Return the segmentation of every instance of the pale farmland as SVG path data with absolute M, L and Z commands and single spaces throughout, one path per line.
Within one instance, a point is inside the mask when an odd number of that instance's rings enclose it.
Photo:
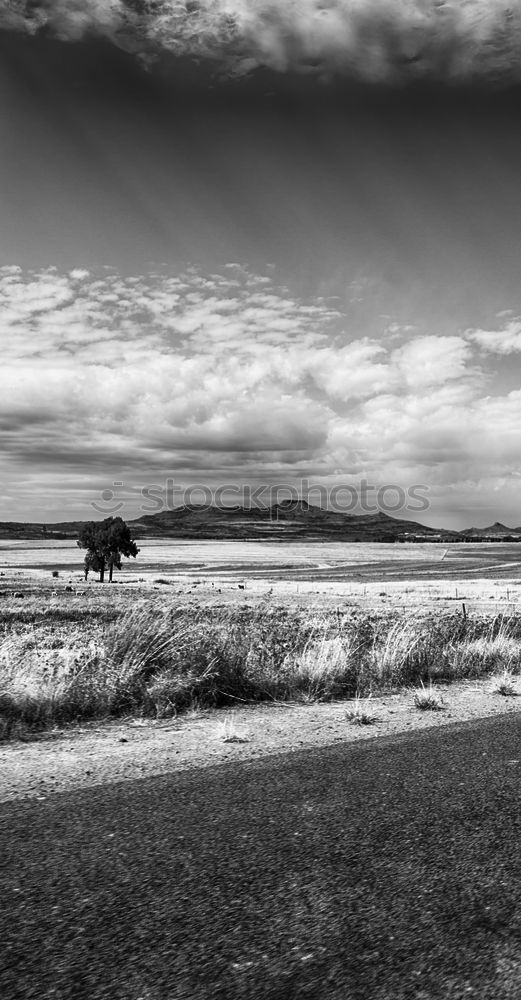
M 327 542 L 141 541 L 138 559 L 126 561 L 114 584 L 100 584 L 93 573 L 85 582 L 82 567 L 83 553 L 72 540 L 0 542 L 0 613 L 3 629 L 0 653 L 0 723 L 5 736 L 46 730 L 91 719 L 139 718 L 160 720 L 184 713 L 260 704 L 339 704 L 354 698 L 375 698 L 416 690 L 422 685 L 484 684 L 487 678 L 501 674 L 515 695 L 521 664 L 521 547 L 517 544 L 376 544 Z M 369 714 L 355 710 L 354 723 Z
M 117 585 L 146 592 L 165 588 L 183 598 L 196 591 L 198 599 L 206 602 L 257 601 L 268 596 L 285 604 L 384 604 L 389 600 L 410 606 L 466 599 L 473 606 L 488 607 L 491 603 L 516 605 L 521 598 L 521 543 L 417 544 L 201 540 L 138 540 L 140 551 L 137 560 L 125 560 L 123 569 L 115 578 Z M 66 583 L 85 590 L 82 567 L 83 553 L 72 540 L 40 541 L 0 541 L 0 587 L 7 597 L 13 586 L 51 598 L 54 591 L 58 597 Z M 100 589 L 94 574 L 86 584 L 88 593 Z M 103 601 L 120 600 L 103 586 Z M 58 579 L 51 579 L 53 569 L 60 574 Z

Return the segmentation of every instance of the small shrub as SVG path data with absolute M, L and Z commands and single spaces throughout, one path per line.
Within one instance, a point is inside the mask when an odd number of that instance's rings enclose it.
M 379 721 L 376 715 L 369 707 L 369 697 L 364 703 L 358 695 L 355 699 L 353 707 L 346 712 L 346 717 L 351 724 L 360 726 L 365 725 L 371 725 L 375 724 Z
M 237 727 L 233 713 L 232 712 L 231 716 L 218 723 L 217 732 L 218 737 L 224 742 L 229 743 L 244 743 L 251 742 L 243 727 Z
M 53 570 L 52 573 L 52 578 L 58 578 L 59 576 L 59 571 L 57 570 Z
M 208 686 L 208 682 L 211 678 L 211 673 L 210 669 L 199 675 L 193 671 L 189 671 L 183 674 L 177 674 L 166 671 L 155 676 L 146 687 L 144 693 L 143 704 L 146 711 L 148 703 L 152 704 L 157 718 L 164 718 L 174 716 L 180 711 L 187 709 L 197 702 L 197 696 L 199 692 L 205 693 L 204 688 Z
M 352 636 L 348 635 L 331 637 L 312 635 L 300 653 L 287 655 L 282 666 L 281 680 L 286 686 L 287 694 L 300 700 L 310 701 L 323 701 L 348 697 L 354 694 L 360 685 L 361 676 L 360 661 Z
M 444 698 L 433 687 L 431 682 L 427 688 L 421 681 L 421 688 L 414 693 L 414 703 L 416 708 L 423 711 L 439 711 L 445 709 Z
M 467 639 L 455 644 L 447 651 L 452 665 L 453 676 L 473 678 L 484 676 L 492 672 L 507 671 L 511 673 L 519 673 L 521 669 L 521 644 L 518 639 L 509 635 L 505 625 L 503 631 L 495 635 L 491 633 Z
M 492 692 L 503 696 L 516 696 L 518 692 L 517 691 L 513 679 L 513 675 L 509 671 L 505 671 L 502 675 L 497 678 L 496 683 Z

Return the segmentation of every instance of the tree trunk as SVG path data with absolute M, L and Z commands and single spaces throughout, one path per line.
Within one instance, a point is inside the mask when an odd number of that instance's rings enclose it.
M 109 583 L 112 583 L 113 571 L 113 565 L 112 560 L 109 564 Z
M 100 569 L 100 582 L 104 582 L 105 567 L 105 563 L 104 560 L 101 564 Z

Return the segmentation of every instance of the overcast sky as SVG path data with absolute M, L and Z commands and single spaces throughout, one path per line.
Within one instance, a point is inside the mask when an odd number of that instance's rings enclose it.
M 432 525 L 462 527 L 499 520 L 521 526 L 521 199 L 521 4 L 483 0 L 221 0 L 35 0 L 0 0 L 0 323 L 3 363 L 0 373 L 1 519 L 49 521 L 93 516 L 92 504 L 110 487 L 125 504 L 122 516 L 139 514 L 139 488 L 151 485 L 289 484 L 429 486 L 430 510 L 399 512 Z

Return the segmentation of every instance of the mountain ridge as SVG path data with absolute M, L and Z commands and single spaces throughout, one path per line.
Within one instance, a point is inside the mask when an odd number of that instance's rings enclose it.
M 471 527 L 460 532 L 460 534 L 467 536 L 481 537 L 486 536 L 490 537 L 495 536 L 515 535 L 516 534 L 521 533 L 521 528 L 510 528 L 500 522 L 495 521 L 492 525 L 482 528 Z
M 365 514 L 339 512 L 308 503 L 304 498 L 283 500 L 268 507 L 218 506 L 190 504 L 150 514 L 144 513 L 135 518 L 126 519 L 136 539 L 154 538 L 257 539 L 291 539 L 363 541 L 430 540 L 450 541 L 521 536 L 521 528 L 510 528 L 498 522 L 487 528 L 449 529 L 438 529 L 410 520 L 394 517 L 381 511 Z M 7 539 L 75 538 L 86 520 L 51 522 L 0 522 L 0 538 Z

